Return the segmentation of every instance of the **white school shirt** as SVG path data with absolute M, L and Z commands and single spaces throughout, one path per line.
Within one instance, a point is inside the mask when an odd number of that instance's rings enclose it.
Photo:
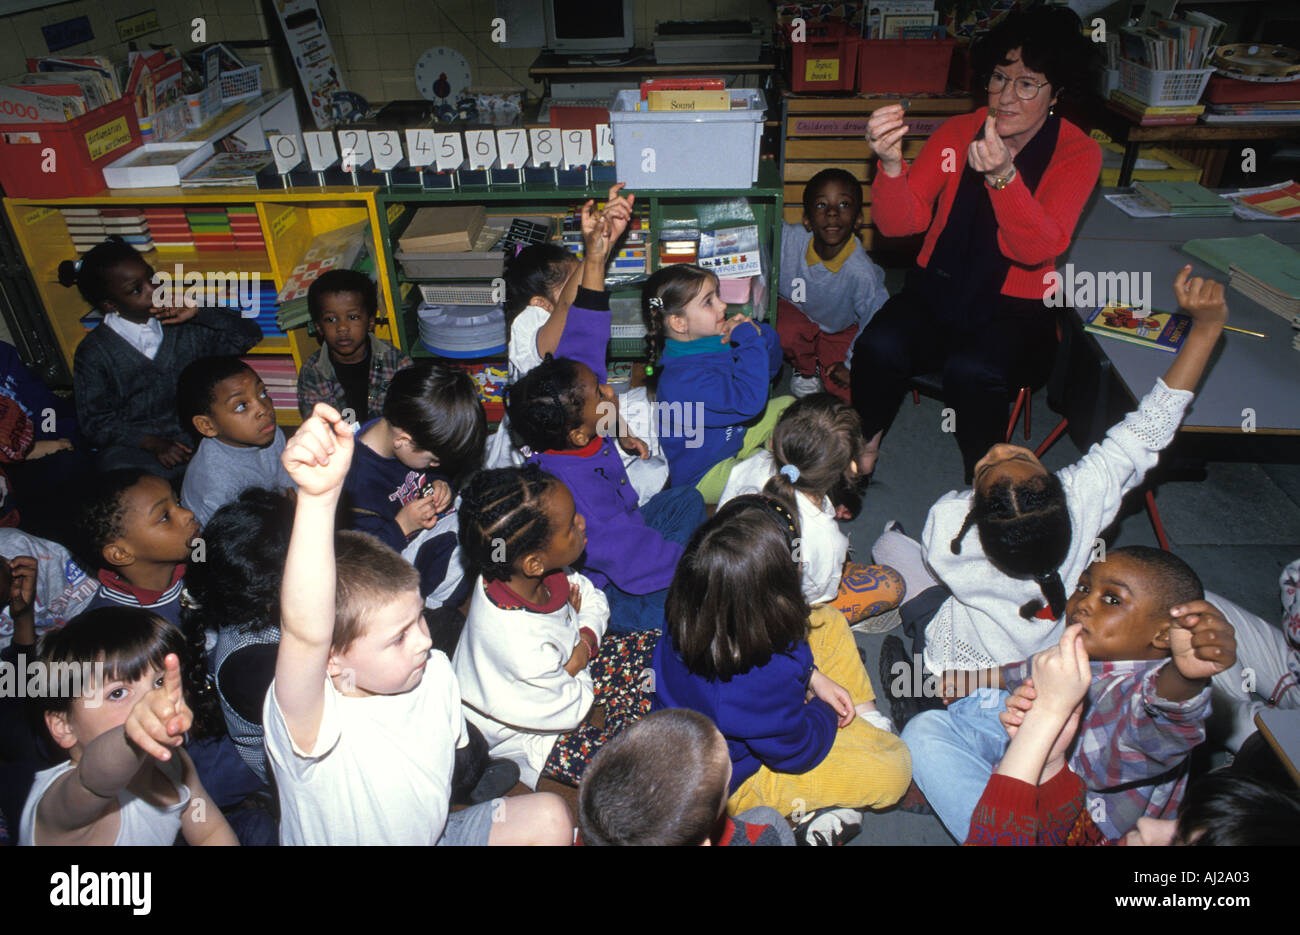
M 580 573 L 568 572 L 567 581 L 580 587 L 581 610 L 576 612 L 568 601 L 549 615 L 524 608 L 504 610 L 488 597 L 482 576 L 476 583 L 468 615 L 453 661 L 468 719 L 483 733 L 493 756 L 511 759 L 519 765 L 522 781 L 533 789 L 559 735 L 575 729 L 587 715 L 594 698 L 594 683 L 588 666 L 572 677 L 563 669 L 576 646 L 582 626 L 590 628 L 603 641 L 610 613 L 605 595 Z
M 319 733 L 312 750 L 302 750 L 293 742 L 276 697 L 274 680 L 265 699 L 263 717 L 267 753 L 278 785 L 281 808 L 280 841 L 282 845 L 435 845 L 442 836 L 447 819 L 455 750 L 468 742 L 457 680 L 444 653 L 432 649 L 422 681 L 414 689 L 400 694 L 357 698 L 341 695 L 327 675 Z
M 949 546 L 964 524 L 973 500 L 973 491 L 951 491 L 936 502 L 929 512 L 922 539 L 926 563 L 952 593 L 926 628 L 924 660 L 931 672 L 990 668 L 1026 659 L 1060 639 L 1064 620 L 1023 619 L 1018 609 L 1031 600 L 1044 600 L 1037 582 L 1012 578 L 997 571 L 983 554 L 977 531 L 973 526 L 962 540 L 960 554 L 954 554 Z M 1058 571 L 1067 596 L 1091 562 L 1096 537 L 1115 519 L 1124 494 L 1139 485 L 1173 437 L 1194 394 L 1190 391 L 1169 389 L 1161 379 L 1123 421 L 1112 428 L 1079 461 L 1056 472 L 1064 488 L 1073 533 L 1065 561 Z
M 155 846 L 172 847 L 181 829 L 183 814 L 191 799 L 191 790 L 181 780 L 183 776 L 182 756 L 174 756 L 166 761 L 150 760 L 176 788 L 179 799 L 175 805 L 158 806 L 145 801 L 126 789 L 120 790 L 117 795 L 119 805 L 120 827 L 113 846 Z M 44 795 L 55 781 L 76 767 L 70 760 L 37 773 L 22 812 L 19 842 L 20 846 L 35 846 L 34 834 L 37 807 Z
M 803 493 L 796 492 L 800 531 L 799 537 L 802 591 L 810 606 L 829 602 L 838 594 L 844 565 L 850 546 L 850 540 L 841 530 L 835 518 L 835 509 L 828 497 L 824 497 L 820 506 L 813 504 Z M 764 449 L 741 462 L 733 468 L 719 501 L 719 508 L 735 496 L 760 493 L 768 480 L 777 473 L 771 451 Z
M 162 326 L 158 319 L 151 317 L 142 325 L 126 320 L 118 312 L 110 312 L 104 315 L 103 323 L 126 341 L 141 354 L 150 360 L 155 358 L 163 339 Z

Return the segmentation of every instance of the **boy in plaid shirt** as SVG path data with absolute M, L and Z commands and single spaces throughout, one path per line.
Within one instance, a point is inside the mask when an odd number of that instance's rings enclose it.
M 376 284 L 367 276 L 354 270 L 330 270 L 314 280 L 308 290 L 308 306 L 315 333 L 325 345 L 305 361 L 297 378 L 298 405 L 304 420 L 310 415 L 316 403 L 323 402 L 340 412 L 353 423 L 360 424 L 379 417 L 390 381 L 395 373 L 411 364 L 411 359 L 397 348 L 373 334 L 377 313 L 378 300 Z
M 1083 624 L 1082 636 L 1093 674 L 1078 732 L 1067 762 L 1087 786 L 1087 807 L 1096 826 L 1111 840 L 1125 835 L 1141 817 L 1171 817 L 1177 812 L 1186 784 L 1188 753 L 1205 738 L 1205 721 L 1210 711 L 1210 677 L 1234 664 L 1237 655 L 1233 630 L 1219 609 L 1205 601 L 1200 581 L 1188 566 L 1171 553 L 1144 547 L 1113 550 L 1105 561 L 1093 562 L 1082 574 L 1066 608 L 1066 625 Z M 988 685 L 947 710 L 918 714 L 906 737 L 913 758 L 941 758 L 952 781 L 929 799 L 953 837 L 965 841 L 973 810 L 1008 742 L 998 716 L 1008 695 L 1029 678 L 1032 659 L 970 674 L 974 684 Z M 943 686 L 948 700 L 963 695 L 962 686 L 950 681 Z

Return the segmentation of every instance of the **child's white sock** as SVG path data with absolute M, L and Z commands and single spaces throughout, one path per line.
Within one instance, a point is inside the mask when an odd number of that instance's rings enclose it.
M 876 728 L 892 734 L 898 733 L 891 719 L 876 708 L 874 702 L 868 701 L 857 705 L 855 710 L 859 717 Z
M 874 543 L 871 550 L 872 558 L 875 563 L 890 566 L 904 578 L 907 599 L 911 599 L 939 582 L 925 564 L 923 548 L 920 543 L 901 532 L 896 521 L 890 521 L 882 534 Z

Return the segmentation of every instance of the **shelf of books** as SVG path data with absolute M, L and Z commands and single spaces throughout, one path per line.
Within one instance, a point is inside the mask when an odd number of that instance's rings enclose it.
M 390 248 L 383 251 L 403 345 L 412 356 L 434 356 L 457 361 L 474 375 L 482 387 L 490 418 L 499 410 L 500 386 L 505 382 L 506 326 L 502 305 L 506 256 L 520 245 L 555 241 L 581 258 L 583 249 L 578 213 L 588 198 L 603 206 L 609 187 L 598 183 L 586 189 L 533 185 L 477 191 L 434 192 L 393 189 L 377 194 L 379 237 Z M 772 271 L 780 267 L 778 225 L 782 210 L 782 191 L 774 162 L 764 160 L 757 187 L 732 190 L 665 190 L 637 192 L 633 220 L 606 272 L 614 315 L 609 356 L 622 361 L 641 359 L 645 353 L 640 291 L 644 279 L 667 262 L 692 262 L 717 271 L 724 297 L 736 310 L 772 321 L 776 302 Z
M 297 425 L 296 375 L 304 360 L 320 347 L 310 332 L 305 288 L 323 270 L 345 266 L 375 274 L 381 298 L 394 296 L 373 188 L 334 187 L 280 191 L 237 188 L 198 192 L 179 188 L 108 190 L 97 196 L 51 199 L 5 198 L 6 211 L 69 369 L 81 338 L 100 323 L 101 316 L 88 308 L 76 289 L 58 284 L 57 270 L 61 261 L 78 258 L 109 236 L 118 235 L 138 250 L 163 284 L 176 283 L 183 300 L 237 309 L 259 321 L 265 338 L 251 350 L 249 360 L 270 388 L 280 424 Z M 406 343 L 388 302 L 381 302 L 377 333 L 400 348 Z

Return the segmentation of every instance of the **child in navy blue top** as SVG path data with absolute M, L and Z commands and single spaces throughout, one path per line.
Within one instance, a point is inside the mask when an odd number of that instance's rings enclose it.
M 805 813 L 839 806 L 854 809 L 889 806 L 903 796 L 911 777 L 909 752 L 898 738 L 867 723 L 861 716 L 871 708 L 872 688 L 842 614 L 811 616 L 793 555 L 799 530 L 794 515 L 777 501 L 751 494 L 732 499 L 693 535 L 679 563 L 666 603 L 667 632 L 653 655 L 654 709 L 686 707 L 710 717 L 726 738 L 733 765 L 728 811 L 733 815 L 757 806 L 770 806 L 788 816 L 800 802 Z
M 703 500 L 693 487 L 663 490 L 641 508 L 618 451 L 609 435 L 617 434 L 619 421 L 615 394 L 583 362 L 549 358 L 518 381 L 511 390 L 507 410 L 514 430 L 529 451 L 527 460 L 563 481 L 573 495 L 579 512 L 586 518 L 588 537 L 585 559 L 577 566 L 605 594 L 610 606 L 610 626 L 621 631 L 656 629 L 662 625 L 664 600 L 684 544 L 705 517 Z M 644 444 L 634 438 L 623 438 L 619 441 L 628 452 Z
M 376 536 L 413 564 L 420 573 L 420 592 L 428 607 L 459 606 L 468 594 L 472 581 L 466 577 L 459 556 L 453 484 L 481 462 L 486 437 L 486 418 L 473 380 L 464 372 L 423 360 L 398 372 L 391 381 L 380 418 L 360 426 L 355 454 L 343 487 L 352 527 Z
M 647 342 L 651 363 L 662 362 L 657 399 L 661 442 L 669 463 L 671 488 L 695 485 L 707 503 L 717 503 L 732 467 L 766 443 L 780 414 L 793 400 L 788 396 L 768 401 L 769 386 L 782 367 L 782 351 L 775 331 L 743 314 L 725 317 L 726 305 L 718 295 L 718 277 L 696 266 L 679 264 L 663 268 L 650 277 L 643 288 L 643 310 L 647 324 Z

